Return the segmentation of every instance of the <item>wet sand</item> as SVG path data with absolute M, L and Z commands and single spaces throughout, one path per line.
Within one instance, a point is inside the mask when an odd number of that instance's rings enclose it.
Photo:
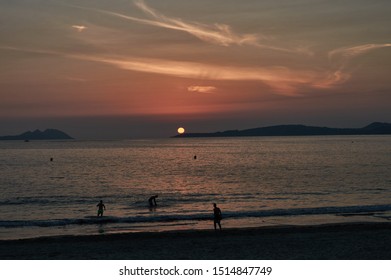
M 0 260 L 10 259 L 27 260 L 32 259 L 49 260 L 53 259 L 68 260 L 97 259 L 110 260 L 141 259 L 145 260 L 160 259 L 198 260 L 209 259 L 246 259 L 281 260 L 356 260 L 360 259 L 371 260 L 391 259 L 391 223 L 363 223 L 359 224 L 339 224 L 308 226 L 297 226 L 227 229 L 220 232 L 212 230 L 203 230 L 149 233 L 134 233 L 88 236 L 74 236 L 48 237 L 22 240 L 0 241 Z

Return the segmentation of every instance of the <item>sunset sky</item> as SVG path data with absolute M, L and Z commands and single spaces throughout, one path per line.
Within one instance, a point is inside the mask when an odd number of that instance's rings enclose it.
M 360 127 L 375 121 L 391 122 L 391 1 L 387 0 L 196 0 L 145 0 L 0 0 L 0 135 L 16 134 L 33 129 L 58 128 L 77 138 L 119 138 L 164 137 L 175 135 L 178 127 L 184 127 L 187 132 L 206 132 L 231 129 L 242 129 L 280 124 L 299 124 L 340 127 Z

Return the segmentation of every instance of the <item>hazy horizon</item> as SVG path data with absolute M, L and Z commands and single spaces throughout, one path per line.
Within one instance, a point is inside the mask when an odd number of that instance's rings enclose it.
M 211 132 L 220 130 L 239 129 L 285 124 L 298 124 L 334 127 L 362 127 L 375 121 L 391 123 L 391 69 L 389 59 L 391 52 L 391 2 L 383 0 L 372 1 L 356 0 L 331 1 L 311 0 L 288 1 L 224 0 L 205 1 L 151 0 L 72 0 L 66 1 L 40 0 L 0 1 L 0 35 L 2 39 L 0 46 L 0 135 L 18 134 L 28 130 L 54 128 L 62 130 L 77 138 L 88 139 L 159 138 L 175 135 L 178 127 L 183 127 L 189 132 Z
M 13 128 L 14 133 L 5 135 L 5 134 L 0 135 L 1 136 L 19 135 L 25 132 L 38 130 L 43 131 L 47 129 L 58 129 L 66 133 L 70 136 L 77 140 L 115 140 L 138 139 L 160 139 L 173 137 L 179 133 L 176 131 L 171 131 L 171 135 L 166 132 L 172 130 L 171 124 L 167 124 L 166 126 L 161 126 L 161 124 L 155 124 L 151 123 L 148 127 L 151 132 L 148 134 L 145 130 L 140 133 L 137 129 L 137 123 L 131 123 L 127 118 L 123 119 L 115 118 L 111 120 L 106 118 L 101 119 L 99 122 L 104 124 L 100 129 L 91 125 L 91 122 L 95 123 L 96 119 L 92 118 L 88 123 L 87 119 L 84 125 L 89 126 L 91 130 L 86 129 L 86 131 L 76 128 L 72 125 L 63 124 L 61 121 L 57 120 L 50 122 L 44 121 L 39 123 L 46 123 L 46 126 L 34 127 L 31 124 L 29 129 L 21 131 Z M 358 127 L 339 126 L 317 125 L 315 124 L 311 125 L 303 123 L 280 123 L 269 125 L 265 125 L 259 126 L 255 125 L 251 127 L 242 127 L 239 125 L 235 127 L 218 128 L 213 130 L 211 127 L 206 124 L 202 124 L 202 127 L 206 130 L 186 130 L 185 133 L 208 133 L 221 132 L 229 130 L 242 130 L 282 125 L 301 125 L 318 127 L 341 128 L 362 128 L 374 122 L 370 122 Z M 126 131 L 120 132 L 124 125 L 125 125 L 131 128 Z M 55 126 L 57 121 L 58 126 L 65 127 L 65 129 L 60 129 Z M 115 134 L 107 133 L 110 131 L 115 131 Z M 22 121 L 24 127 L 27 121 Z M 118 127 L 113 127 L 114 122 Z M 209 130 L 205 129 L 209 126 Z M 94 133 L 92 135 L 91 129 Z

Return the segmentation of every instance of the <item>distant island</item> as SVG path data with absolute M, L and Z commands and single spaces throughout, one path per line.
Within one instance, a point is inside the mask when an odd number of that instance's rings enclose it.
M 0 136 L 0 140 L 23 140 L 27 141 L 32 140 L 60 140 L 73 139 L 72 137 L 65 133 L 59 130 L 55 129 L 46 129 L 45 131 L 41 131 L 37 129 L 38 130 L 32 131 L 34 132 L 28 131 L 23 133 L 19 135 L 5 136 Z
M 203 133 L 184 133 L 172 137 L 174 138 L 208 137 L 237 137 L 260 136 L 306 136 L 329 135 L 380 135 L 391 134 L 391 124 L 389 123 L 375 122 L 362 128 L 336 128 L 322 127 L 299 125 L 281 125 L 255 128 L 243 130 L 230 130 L 221 132 Z

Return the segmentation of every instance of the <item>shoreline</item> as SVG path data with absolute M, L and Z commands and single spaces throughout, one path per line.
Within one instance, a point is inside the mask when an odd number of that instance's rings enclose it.
M 245 228 L 227 228 L 222 231 L 206 230 L 193 230 L 152 232 L 118 233 L 102 235 L 42 237 L 27 239 L 0 241 L 0 260 L 30 260 L 34 259 L 43 260 L 113 260 L 138 259 L 143 260 L 166 259 L 178 260 L 235 259 L 295 260 L 354 260 L 358 259 L 373 260 L 381 260 L 391 259 L 391 223 L 387 222 L 346 223 L 299 226 L 276 226 Z

